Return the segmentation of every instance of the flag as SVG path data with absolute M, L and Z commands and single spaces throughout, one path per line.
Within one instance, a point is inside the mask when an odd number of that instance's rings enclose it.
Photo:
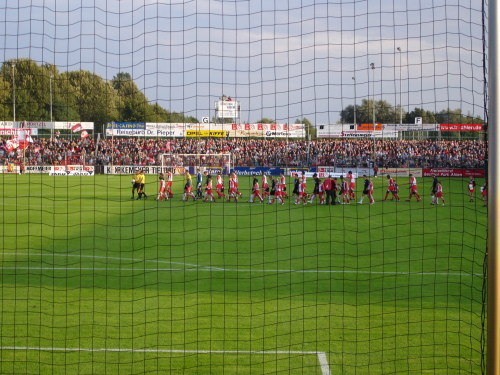
M 8 152 L 10 152 L 19 147 L 19 145 L 16 139 L 14 137 L 12 140 L 8 140 L 6 143 L 6 147 Z
M 25 122 L 21 123 L 21 129 L 18 130 L 18 135 L 17 139 L 19 146 L 17 146 L 21 149 L 24 149 L 28 147 L 30 142 L 34 142 L 33 141 L 31 137 L 24 127 L 24 123 Z
M 77 124 L 72 126 L 71 129 L 74 132 L 78 132 L 82 130 L 83 130 L 83 128 L 81 124 L 79 123 Z
M 84 129 L 81 133 L 81 138 L 83 139 L 89 136 L 88 132 L 85 130 Z

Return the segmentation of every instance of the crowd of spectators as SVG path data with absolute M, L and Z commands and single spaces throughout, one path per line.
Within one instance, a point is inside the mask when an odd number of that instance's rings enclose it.
M 26 165 L 52 165 L 71 164 L 102 165 L 161 165 L 161 155 L 166 153 L 185 154 L 209 154 L 232 153 L 234 166 L 282 166 L 311 167 L 321 165 L 347 167 L 372 167 L 375 154 L 376 166 L 383 167 L 460 168 L 484 168 L 486 148 L 484 141 L 472 140 L 393 140 L 349 139 L 335 139 L 307 141 L 303 140 L 261 140 L 237 138 L 229 139 L 160 139 L 120 138 L 105 138 L 96 143 L 93 139 L 67 138 L 38 138 L 25 150 L 16 149 L 11 151 L 7 150 L 6 139 L 0 139 L 0 164 L 19 161 L 22 157 Z

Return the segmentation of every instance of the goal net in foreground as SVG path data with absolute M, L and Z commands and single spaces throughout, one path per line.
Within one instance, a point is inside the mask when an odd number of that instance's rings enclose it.
M 0 240 L 0 374 L 345 374 L 480 374 L 485 371 L 487 216 L 488 212 L 487 139 L 486 77 L 488 1 L 474 0 L 170 0 L 56 0 L 0 0 L 0 172 Z M 167 168 L 195 174 L 197 169 L 222 173 L 224 192 L 215 185 L 182 198 L 187 178 L 176 174 L 166 181 L 158 175 Z M 95 127 L 89 137 L 49 138 L 55 124 L 77 120 Z M 21 150 L 5 148 L 21 118 L 34 140 Z M 322 194 L 330 174 L 343 186 L 333 196 Z M 69 153 L 86 156 L 84 163 L 75 157 L 63 165 L 54 163 Z M 67 127 L 60 131 L 66 136 L 78 131 Z M 231 169 L 238 175 L 228 181 Z
M 170 169 L 177 173 L 183 173 L 185 170 L 191 174 L 195 174 L 199 169 L 202 173 L 206 171 L 211 174 L 216 174 L 219 172 L 224 175 L 229 174 L 232 170 L 232 155 L 228 153 L 229 154 L 175 154 L 170 153 L 166 154 L 163 154 L 161 159 L 163 170 L 167 170 Z

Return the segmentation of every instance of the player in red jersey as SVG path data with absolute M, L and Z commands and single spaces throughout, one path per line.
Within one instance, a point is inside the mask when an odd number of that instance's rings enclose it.
M 233 198 L 236 203 L 238 200 L 238 195 L 236 192 L 236 184 L 232 175 L 229 175 L 229 183 L 228 200 L 226 201 L 230 202 L 232 197 Z
M 208 198 L 210 198 L 210 202 L 216 202 L 215 198 L 213 195 L 212 182 L 212 178 L 210 177 L 209 176 L 206 183 L 205 192 L 205 197 L 203 201 L 203 202 L 207 202 L 208 200 Z
M 485 182 L 483 186 L 481 188 L 481 193 L 483 202 L 483 206 L 486 207 L 487 207 L 488 203 L 488 187 L 486 179 Z
M 288 198 L 288 196 L 286 190 L 286 179 L 283 173 L 280 173 L 280 179 L 279 181 L 281 189 L 281 196 L 284 198 Z
M 471 176 L 468 185 L 468 192 L 470 200 L 469 202 L 473 202 L 474 200 L 475 185 L 476 185 L 474 178 L 474 177 Z
M 443 189 L 441 184 L 438 180 L 436 187 L 436 191 L 435 195 L 436 199 L 435 203 L 436 205 L 439 203 L 439 199 L 443 200 L 442 201 L 442 205 L 444 206 L 445 205 L 445 201 L 443 195 Z
M 349 188 L 349 193 L 348 191 L 349 199 L 350 200 L 355 200 L 355 179 L 353 175 L 352 171 L 348 171 L 347 176 L 346 175 Z
M 301 183 L 299 183 L 298 186 L 298 194 L 297 199 L 295 202 L 296 205 L 301 203 L 299 202 L 302 200 L 304 205 L 306 205 L 308 202 L 307 189 L 305 184 Z
M 171 171 L 169 170 L 167 173 L 166 191 L 168 198 L 172 198 L 174 195 L 171 189 L 172 187 L 173 179 L 173 175 Z
M 400 199 L 398 194 L 397 193 L 397 186 L 396 182 L 392 179 L 390 175 L 387 175 L 388 184 L 388 188 L 386 192 L 385 198 L 381 201 L 386 201 L 388 197 L 389 193 L 393 194 L 391 199 L 395 198 L 398 203 Z
M 261 173 L 262 184 L 262 188 L 263 192 L 262 197 L 265 198 L 266 196 L 270 196 L 269 190 L 270 191 L 269 185 L 267 180 L 267 176 L 265 174 L 263 170 Z
M 250 201 L 249 199 L 248 203 L 253 203 L 255 197 L 258 197 L 261 204 L 263 201 L 263 199 L 261 195 L 260 196 L 260 192 L 258 180 L 254 174 L 253 176 L 253 181 L 252 192 L 250 196 Z
M 415 196 L 417 200 L 417 202 L 421 202 L 421 199 L 417 189 L 417 182 L 415 177 L 411 174 L 409 175 L 410 181 L 410 182 L 406 183 L 410 185 L 409 190 L 410 188 L 410 193 L 409 198 L 405 201 L 410 202 L 413 195 L 414 196 Z
M 323 182 L 320 180 L 319 179 L 318 190 L 318 196 L 320 200 L 320 204 L 322 205 L 325 204 L 325 198 L 324 196 L 325 194 Z
M 216 189 L 217 195 L 218 193 L 217 199 L 225 198 L 226 195 L 224 193 L 224 185 L 223 178 L 220 171 L 219 173 L 218 171 L 217 176 Z
M 164 175 L 163 173 L 160 173 L 159 178 L 159 191 L 156 199 L 154 200 L 168 200 L 168 198 L 165 192 L 165 188 L 166 186 L 165 182 Z
M 340 190 L 341 204 L 350 204 L 349 193 L 350 186 L 349 185 L 347 180 L 342 176 L 340 177 L 341 181 L 340 183 L 341 187 Z
M 373 196 L 374 190 L 374 186 L 373 181 L 371 178 L 370 180 L 368 192 L 368 195 L 370 203 L 368 204 L 374 204 L 375 202 Z
M 235 185 L 235 194 L 239 195 L 239 197 L 241 197 L 243 196 L 241 192 L 238 189 L 238 177 L 234 171 L 233 171 L 232 175 L 232 179 Z

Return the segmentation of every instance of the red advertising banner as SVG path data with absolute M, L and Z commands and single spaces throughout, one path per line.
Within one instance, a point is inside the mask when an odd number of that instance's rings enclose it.
M 433 175 L 437 177 L 485 177 L 485 169 L 443 169 L 437 168 L 435 169 L 422 169 L 423 177 L 429 177 Z
M 440 124 L 440 131 L 482 131 L 483 129 L 483 125 L 481 124 Z

